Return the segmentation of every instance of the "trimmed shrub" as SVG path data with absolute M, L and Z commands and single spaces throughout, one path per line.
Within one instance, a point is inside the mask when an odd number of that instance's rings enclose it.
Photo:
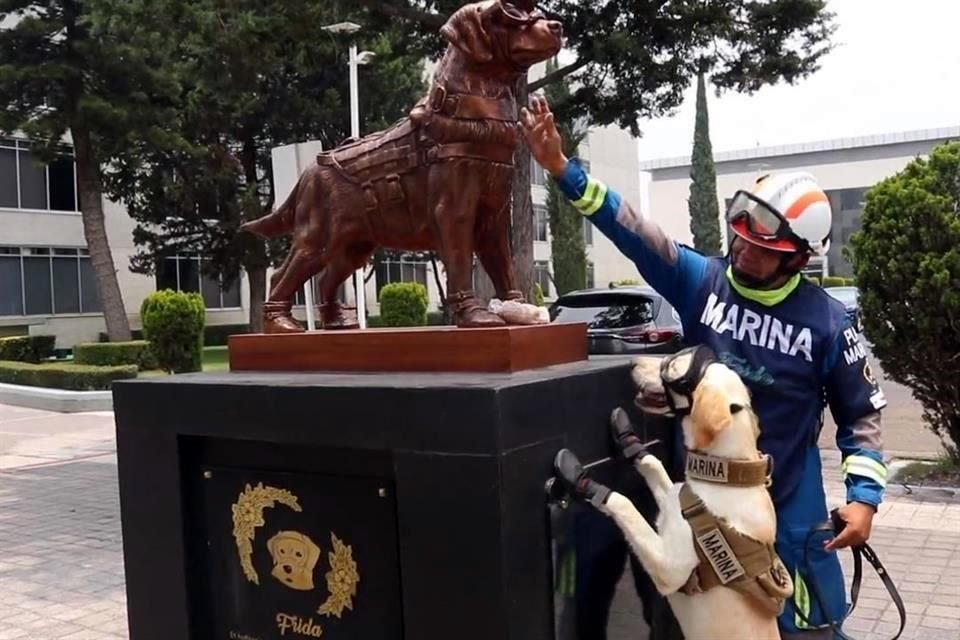
M 163 289 L 152 294 L 143 301 L 140 311 L 145 337 L 150 343 L 151 349 L 160 368 L 170 373 L 182 373 L 202 370 L 202 355 L 205 320 L 205 307 L 203 299 L 199 293 L 189 293 Z
M 866 335 L 887 379 L 906 385 L 923 407 L 923 422 L 940 438 L 954 462 L 960 463 L 960 345 L 960 214 L 960 142 L 951 142 L 935 147 L 926 158 L 916 157 L 899 172 L 883 180 L 868 191 L 860 231 L 853 234 L 844 255 L 852 266 L 860 293 L 859 302 Z
M 74 356 L 74 363 L 99 366 L 137 365 L 140 370 L 148 370 L 160 368 L 150 346 L 149 342 L 142 340 L 125 342 L 109 343 L 86 343 L 75 345 L 73 352 Z
M 821 281 L 819 277 L 815 276 L 805 276 L 809 281 L 818 286 L 822 285 L 821 284 Z
M 832 287 L 845 286 L 845 280 L 843 277 L 831 276 L 825 276 L 822 281 L 822 287 Z
M 419 283 L 411 282 L 401 282 L 384 285 L 380 293 L 380 309 L 383 326 L 391 327 L 412 326 L 425 326 L 427 322 L 428 295 L 425 287 Z
M 112 383 L 117 380 L 137 378 L 138 370 L 137 365 L 127 365 L 106 367 L 74 364 L 41 364 L 7 361 L 0 361 L 0 382 L 11 384 L 82 391 L 110 389 Z
M 36 336 L 24 336 L 0 338 L 0 360 L 38 363 L 53 356 L 56 338 L 51 335 L 38 335 Z

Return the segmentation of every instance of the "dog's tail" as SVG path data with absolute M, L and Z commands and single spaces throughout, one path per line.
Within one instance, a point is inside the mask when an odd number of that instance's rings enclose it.
M 283 203 L 273 211 L 265 216 L 245 223 L 240 226 L 241 230 L 250 232 L 268 238 L 291 233 L 294 227 L 298 196 L 303 176 L 302 176 Z

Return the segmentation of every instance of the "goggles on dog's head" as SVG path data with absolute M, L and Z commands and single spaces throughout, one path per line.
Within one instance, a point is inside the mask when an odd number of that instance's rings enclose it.
M 701 380 L 708 366 L 717 361 L 715 354 L 712 349 L 706 346 L 700 345 L 683 349 L 663 359 L 660 372 L 665 392 L 666 400 L 672 412 L 678 416 L 686 415 L 690 412 L 693 402 L 693 392 Z

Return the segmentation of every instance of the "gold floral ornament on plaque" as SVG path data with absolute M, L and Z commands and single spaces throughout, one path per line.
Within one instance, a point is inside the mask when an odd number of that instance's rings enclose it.
M 233 519 L 233 532 L 242 568 L 246 577 L 249 581 L 259 585 L 259 577 L 252 563 L 253 544 L 257 528 L 265 524 L 263 513 L 265 508 L 272 508 L 278 502 L 287 506 L 297 512 L 302 512 L 298 498 L 289 491 L 272 487 L 265 487 L 259 482 L 256 487 L 251 487 L 248 483 L 232 507 Z
M 341 618 L 344 609 L 353 610 L 352 600 L 356 593 L 360 577 L 358 572 L 357 565 L 352 556 L 352 548 L 341 541 L 335 534 L 331 532 L 333 551 L 329 553 L 330 569 L 325 575 L 330 595 L 317 611 L 319 614 Z
M 248 483 L 232 508 L 234 528 L 233 532 L 242 568 L 248 580 L 259 585 L 259 577 L 251 562 L 257 527 L 265 525 L 263 509 L 274 507 L 276 503 L 284 504 L 296 512 L 302 512 L 298 497 L 288 490 L 265 486 L 259 482 L 255 488 Z M 328 597 L 318 608 L 317 613 L 329 617 L 342 618 L 344 610 L 353 611 L 353 600 L 356 595 L 360 577 L 357 564 L 353 557 L 352 548 L 331 531 L 332 550 L 328 555 L 330 568 L 325 574 Z M 294 543 L 293 547 L 311 549 L 316 547 L 303 533 L 285 531 L 277 534 L 267 544 L 275 562 L 284 541 Z M 313 585 L 310 576 L 298 576 L 296 580 L 288 581 L 278 578 L 287 586 L 301 590 L 313 590 Z M 316 559 L 308 557 L 302 569 L 312 572 Z

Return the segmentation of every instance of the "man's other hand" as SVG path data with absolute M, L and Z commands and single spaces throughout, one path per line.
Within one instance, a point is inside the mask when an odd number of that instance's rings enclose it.
M 522 109 L 520 116 L 520 122 L 522 131 L 533 156 L 539 164 L 555 177 L 560 177 L 566 168 L 567 160 L 562 150 L 562 139 L 556 127 L 553 115 L 545 98 L 537 95 L 531 96 L 529 108 Z
M 862 503 L 852 502 L 839 509 L 838 513 L 840 517 L 846 524 L 842 532 L 831 540 L 825 543 L 825 550 L 830 551 L 864 544 L 869 538 L 872 526 L 872 521 L 876 512 L 873 506 Z

